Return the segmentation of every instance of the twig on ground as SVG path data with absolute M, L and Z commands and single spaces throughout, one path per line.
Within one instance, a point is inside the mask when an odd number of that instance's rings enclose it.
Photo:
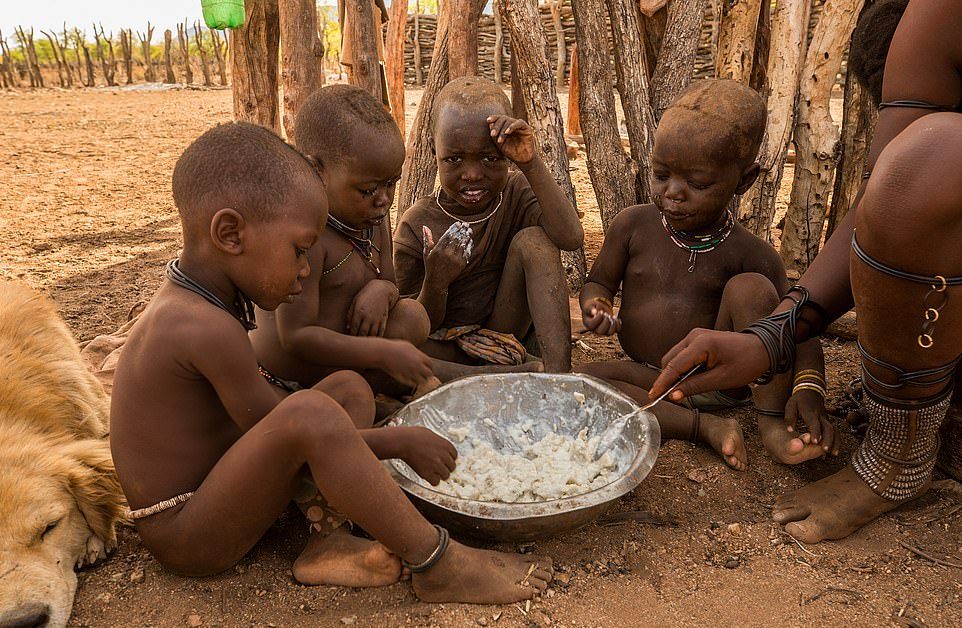
M 633 511 L 622 512 L 606 515 L 597 522 L 604 527 L 622 525 L 630 521 L 634 521 L 639 523 L 659 526 L 678 527 L 678 522 L 672 518 L 660 516 L 644 510 L 631 510 Z
M 900 545 L 911 552 L 936 564 L 948 567 L 958 568 L 962 568 L 962 563 L 958 563 L 941 559 L 938 558 L 902 540 L 898 540 Z
M 940 514 L 934 517 L 921 521 L 921 523 L 930 523 L 938 520 L 944 518 L 948 517 L 962 509 L 962 503 L 959 503 Z
M 786 532 L 786 535 L 790 537 L 802 550 L 812 556 L 816 557 L 820 557 L 820 555 L 809 550 L 796 538 L 792 535 Z
M 833 592 L 846 593 L 855 597 L 856 601 L 861 601 L 865 595 L 861 592 L 856 590 L 843 587 L 833 586 L 828 586 L 827 588 L 815 594 L 806 600 L 804 603 L 806 605 L 817 600 L 822 597 Z

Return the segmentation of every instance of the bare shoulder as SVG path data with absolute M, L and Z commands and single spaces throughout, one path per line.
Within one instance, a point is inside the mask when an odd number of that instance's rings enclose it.
M 644 204 L 627 207 L 617 214 L 610 224 L 606 233 L 606 238 L 617 238 L 627 241 L 637 234 L 642 235 L 650 233 L 651 229 L 660 226 L 660 213 L 654 204 Z
M 775 248 L 769 243 L 749 231 L 736 221 L 730 239 L 742 261 L 741 272 L 754 272 L 762 274 L 771 279 L 776 286 L 780 286 L 786 279 L 784 264 Z

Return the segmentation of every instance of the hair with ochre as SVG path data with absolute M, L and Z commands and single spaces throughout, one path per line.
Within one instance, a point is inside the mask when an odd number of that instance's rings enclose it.
M 759 94 L 751 88 L 736 81 L 724 79 L 705 79 L 693 83 L 680 93 L 663 115 L 659 126 L 682 132 L 689 137 L 700 137 L 718 149 L 719 153 L 736 159 L 743 168 L 755 162 L 764 134 L 767 117 L 766 105 Z
M 213 127 L 191 143 L 177 161 L 172 178 L 172 189 L 174 201 L 186 230 L 196 223 L 200 229 L 206 229 L 210 217 L 220 209 L 233 208 L 249 220 L 263 220 L 278 217 L 278 211 L 294 190 L 308 180 L 320 181 L 317 171 L 307 158 L 267 128 L 244 122 L 230 122 Z
M 382 135 L 385 141 L 393 140 L 403 145 L 403 139 L 394 120 L 382 104 L 367 91 L 354 86 L 340 84 L 322 88 L 314 92 L 303 105 L 295 120 L 294 143 L 301 151 L 319 159 L 325 166 L 344 162 L 350 154 L 359 129 L 366 128 Z
M 849 54 L 848 69 L 862 87 L 869 93 L 876 104 L 881 103 L 883 77 L 886 59 L 892 39 L 909 0 L 878 0 L 862 14 L 852 36 L 852 42 Z
M 445 110 L 452 108 L 460 112 L 477 112 L 479 116 L 486 117 L 490 115 L 510 115 L 512 110 L 510 101 L 502 89 L 495 83 L 489 80 L 473 76 L 455 79 L 444 86 L 437 96 L 432 110 L 430 122 L 430 130 L 434 135 L 439 119 Z

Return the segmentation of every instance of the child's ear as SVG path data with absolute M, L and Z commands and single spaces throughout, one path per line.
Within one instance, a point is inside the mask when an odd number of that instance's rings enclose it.
M 211 219 L 210 232 L 213 243 L 220 250 L 231 255 L 237 255 L 243 252 L 243 233 L 246 223 L 244 217 L 234 209 L 226 208 L 217 211 Z
M 748 191 L 757 179 L 760 172 L 760 166 L 756 161 L 742 171 L 738 187 L 736 189 L 736 194 L 741 195 Z

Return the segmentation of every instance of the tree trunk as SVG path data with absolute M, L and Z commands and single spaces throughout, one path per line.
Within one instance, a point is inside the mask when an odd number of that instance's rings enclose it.
M 112 42 L 112 32 L 109 36 L 105 35 L 102 24 L 98 35 L 97 25 L 93 24 L 97 56 L 100 63 L 105 82 L 107 86 L 115 86 L 116 62 Z M 102 36 L 103 42 L 100 41 Z
M 31 26 L 30 32 L 25 32 L 22 27 L 18 27 L 17 34 L 21 44 L 21 49 L 26 51 L 27 63 L 29 69 L 31 80 L 31 87 L 44 87 L 44 80 L 42 74 L 38 55 L 36 50 L 34 38 L 34 30 Z
M 503 69 L 504 41 L 501 14 L 496 2 L 492 8 L 494 27 L 494 31 L 495 37 L 493 49 L 493 63 L 494 79 L 499 85 L 503 83 Z
M 392 2 L 387 30 L 387 39 L 385 48 L 387 83 L 392 114 L 403 138 L 406 132 L 405 107 L 404 60 L 405 38 L 405 30 L 407 22 L 407 0 Z
M 132 34 L 129 29 L 121 29 L 120 34 L 120 40 L 126 74 L 126 84 L 133 84 L 133 55 Z
M 259 124 L 279 133 L 278 108 L 278 60 L 279 37 L 278 6 L 276 0 L 245 0 L 246 19 L 243 27 L 231 31 L 233 101 L 235 118 Z
M 587 167 L 600 212 L 603 228 L 606 232 L 613 218 L 625 207 L 635 204 L 635 168 L 622 146 L 618 125 L 607 43 L 609 31 L 606 16 L 605 0 L 572 0 L 578 50 L 578 75 L 579 91 L 577 105 L 581 112 L 581 121 L 587 157 Z M 569 100 L 569 108 L 576 105 Z
M 618 91 L 624 113 L 630 144 L 634 181 L 635 203 L 648 203 L 651 198 L 650 188 L 651 154 L 655 124 L 651 101 L 649 96 L 650 92 L 645 56 L 637 53 L 642 47 L 639 13 L 635 3 L 630 0 L 608 0 L 608 9 L 612 31 Z
M 564 84 L 567 55 L 565 36 L 561 18 L 561 9 L 563 4 L 563 0 L 552 0 L 549 5 L 556 38 L 556 75 L 555 79 L 556 87 L 560 89 Z
M 57 70 L 59 83 L 61 88 L 66 88 L 68 85 L 64 73 L 64 64 L 61 58 L 62 51 L 59 45 L 56 34 L 51 34 L 42 30 L 41 32 L 48 40 Z M 67 68 L 67 73 L 69 76 L 69 68 Z
M 3 61 L 2 66 L 5 79 L 5 87 L 20 87 L 19 79 L 13 65 L 13 60 L 9 48 L 1 32 L 0 34 L 0 53 L 2 53 Z
M 653 87 L 652 81 L 666 32 L 668 12 L 667 8 L 662 8 L 650 16 L 643 13 L 641 17 L 641 21 L 643 29 L 644 49 L 647 67 L 649 75 L 650 88 Z
M 201 69 L 204 80 L 204 86 L 211 87 L 213 84 L 211 80 L 210 71 L 208 60 L 208 53 L 205 47 L 203 34 L 203 30 L 199 21 L 194 24 L 194 34 L 195 42 L 198 52 L 201 64 Z M 275 53 L 273 59 L 276 73 L 277 57 Z
M 317 36 L 317 20 L 315 0 L 283 0 L 280 4 L 279 21 L 281 48 L 281 73 L 283 84 L 283 126 L 289 141 L 293 141 L 297 113 L 312 93 L 321 87 L 321 67 L 315 52 L 320 48 Z
M 371 93 L 380 103 L 383 99 L 377 43 L 378 34 L 375 30 L 374 22 L 375 18 L 373 6 L 371 0 L 345 0 L 345 10 L 350 12 L 349 31 L 347 35 L 351 41 L 351 70 L 349 74 L 350 83 Z
M 511 91 L 512 113 L 513 117 L 527 121 L 528 115 L 522 90 L 517 64 L 517 60 L 513 47 L 512 53 L 509 59 L 509 66 L 511 77 Z
M 193 74 L 190 61 L 189 40 L 185 23 L 177 23 L 179 50 L 184 67 L 185 83 L 188 85 L 193 83 Z M 235 108 L 235 118 L 237 116 Z
M 749 79 L 749 85 L 760 93 L 767 93 L 767 71 L 771 41 L 771 11 L 772 7 L 770 2 L 762 2 L 758 25 L 756 32 L 755 48 L 752 73 Z
M 567 129 L 568 135 L 582 135 L 582 129 L 580 113 L 580 87 L 578 53 L 578 46 L 576 42 L 572 47 L 570 58 Z M 577 35 L 577 24 L 576 26 L 576 37 Z
M 820 244 L 836 159 L 835 145 L 839 138 L 839 130 L 832 120 L 829 107 L 832 91 L 841 61 L 864 0 L 834 0 L 825 4 L 822 14 L 815 28 L 804 65 L 798 102 L 795 134 L 796 156 L 793 187 L 782 238 L 780 252 L 787 268 L 802 273 L 816 256 Z
M 420 41 L 420 5 L 419 0 L 416 0 L 414 19 L 414 27 L 413 38 L 414 48 L 415 70 L 415 81 L 418 86 L 424 86 L 424 80 L 421 60 L 422 56 Z M 441 25 L 438 22 L 438 27 Z
M 516 65 L 529 122 L 535 132 L 539 150 L 544 157 L 547 166 L 576 209 L 577 202 L 569 172 L 561 109 L 547 59 L 544 54 L 546 46 L 546 36 L 539 16 L 537 0 L 499 0 L 499 6 L 511 38 L 512 59 L 517 59 Z M 583 249 L 573 252 L 561 252 L 570 291 L 576 292 L 582 287 L 586 273 L 586 264 Z M 509 1 L 513 3 L 512 10 L 507 10 Z
M 452 19 L 449 24 L 449 43 L 447 49 L 449 73 L 449 80 L 466 76 L 474 76 L 478 74 L 478 23 L 480 15 L 480 11 L 475 0 L 445 0 L 445 4 L 451 4 Z
M 148 21 L 146 35 L 142 35 L 138 31 L 138 37 L 141 43 L 145 66 L 145 81 L 151 83 L 157 80 L 151 53 L 151 44 L 153 27 Z
M 226 46 L 227 37 L 224 33 L 224 42 L 222 42 L 220 34 L 214 29 L 209 29 L 212 44 L 218 69 L 219 83 L 222 87 L 228 85 L 226 62 L 227 51 Z M 315 47 L 314 56 L 317 57 L 317 49 L 320 49 L 321 65 L 323 61 L 323 49 L 317 37 L 316 22 L 315 18 L 314 38 L 316 43 Z M 323 68 L 320 67 L 318 71 L 323 75 Z
M 654 74 L 652 89 L 653 93 L 652 102 L 656 121 L 660 119 L 662 114 L 676 97 L 691 81 L 705 7 L 706 0 L 670 0 L 668 7 L 668 22 Z
M 76 27 L 73 34 L 76 52 L 78 59 L 78 64 L 82 63 L 87 77 L 81 82 L 87 87 L 95 87 L 95 75 L 93 62 L 85 38 L 85 33 L 81 33 Z M 83 56 L 83 60 L 81 63 L 81 53 Z
M 172 31 L 168 28 L 164 33 L 164 54 L 165 76 L 165 83 L 176 83 L 176 77 L 173 69 L 172 62 L 171 48 L 172 46 Z
M 803 61 L 805 57 L 806 39 L 809 17 L 809 0 L 782 0 L 776 7 L 772 19 L 771 51 L 767 71 L 770 88 L 768 99 L 768 121 L 766 131 L 759 154 L 760 173 L 754 185 L 741 199 L 739 219 L 755 235 L 770 241 L 770 230 L 774 214 L 775 202 L 780 185 L 788 147 L 794 126 L 795 110 Z
M 825 238 L 829 238 L 851 208 L 861 184 L 865 165 L 865 160 L 878 115 L 878 111 L 872 98 L 861 86 L 850 71 L 845 80 L 843 115 L 840 142 L 840 149 L 826 231 Z
M 762 0 L 738 0 L 729 10 L 722 22 L 718 46 L 718 56 L 716 68 L 716 77 L 730 79 L 748 84 L 752 75 L 757 31 L 762 2 Z

